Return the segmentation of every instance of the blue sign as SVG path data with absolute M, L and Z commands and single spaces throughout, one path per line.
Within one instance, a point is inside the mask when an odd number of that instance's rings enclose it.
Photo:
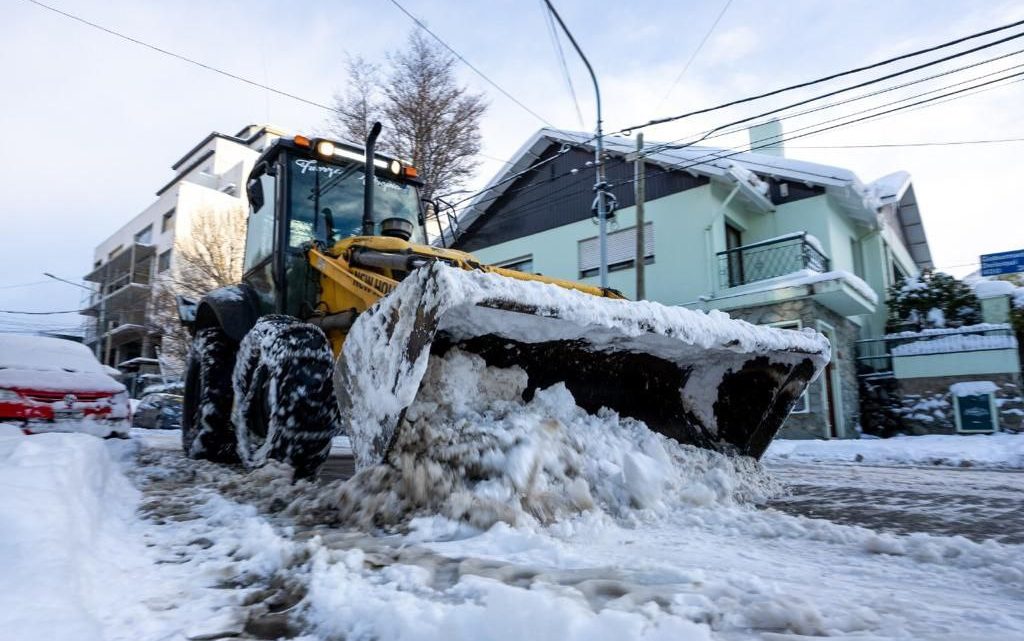
M 1011 251 L 984 255 L 980 256 L 981 268 L 981 276 L 989 276 L 1024 272 L 1024 250 Z

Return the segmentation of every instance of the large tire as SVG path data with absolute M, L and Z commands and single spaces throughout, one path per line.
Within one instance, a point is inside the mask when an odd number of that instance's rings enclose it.
M 182 416 L 182 443 L 185 454 L 191 458 L 208 460 L 225 463 L 237 463 L 238 458 L 231 418 L 233 399 L 231 377 L 235 364 L 237 345 L 218 327 L 200 329 L 194 337 L 188 360 L 185 383 L 185 395 Z
M 233 377 L 233 384 L 236 401 L 232 415 L 240 458 L 247 467 L 258 467 L 271 458 L 288 463 L 294 468 L 296 478 L 313 477 L 330 453 L 331 440 L 339 431 L 338 411 L 332 388 L 333 355 L 326 337 L 320 329 L 291 317 L 274 315 L 261 318 L 241 343 Z

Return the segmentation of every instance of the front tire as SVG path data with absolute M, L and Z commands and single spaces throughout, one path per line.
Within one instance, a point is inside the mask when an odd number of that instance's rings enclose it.
M 231 419 L 233 399 L 231 376 L 235 364 L 237 345 L 218 327 L 202 328 L 196 332 L 189 355 L 185 383 L 185 394 L 182 416 L 182 443 L 185 454 L 190 458 L 203 459 L 224 463 L 237 463 L 238 459 Z
M 297 478 L 313 477 L 329 455 L 332 439 L 338 431 L 339 419 L 331 382 L 333 355 L 326 337 L 319 328 L 289 316 L 272 315 L 260 319 L 242 341 L 233 376 L 233 385 L 236 402 L 232 416 L 239 455 L 243 463 L 251 468 L 263 465 L 270 458 L 291 464 Z

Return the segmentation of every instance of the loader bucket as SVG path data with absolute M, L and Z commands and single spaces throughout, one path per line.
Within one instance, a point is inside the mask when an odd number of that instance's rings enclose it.
M 513 279 L 490 273 L 466 271 L 435 263 L 413 273 L 355 322 L 344 344 L 335 369 L 335 388 L 344 423 L 348 428 L 359 469 L 384 461 L 393 443 L 407 407 L 413 402 L 431 354 L 441 354 L 454 347 L 480 355 L 490 366 L 520 366 L 529 376 L 527 395 L 562 381 L 582 408 L 593 413 L 603 406 L 645 422 L 649 428 L 677 441 L 734 455 L 760 458 L 804 389 L 829 361 L 829 343 L 820 333 L 758 327 L 717 312 L 706 313 L 652 303 L 602 298 L 550 284 Z

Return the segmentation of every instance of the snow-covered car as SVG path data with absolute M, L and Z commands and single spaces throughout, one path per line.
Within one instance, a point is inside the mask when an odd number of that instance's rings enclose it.
M 108 375 L 109 368 L 101 364 L 87 347 L 77 342 L 47 337 L 19 335 L 0 335 L 0 421 L 18 424 L 28 432 L 79 431 L 101 436 L 127 436 L 130 425 L 129 399 L 125 386 Z
M 180 429 L 183 403 L 183 397 L 175 394 L 161 393 L 150 393 L 141 398 L 132 415 L 132 425 L 135 427 L 157 429 Z

